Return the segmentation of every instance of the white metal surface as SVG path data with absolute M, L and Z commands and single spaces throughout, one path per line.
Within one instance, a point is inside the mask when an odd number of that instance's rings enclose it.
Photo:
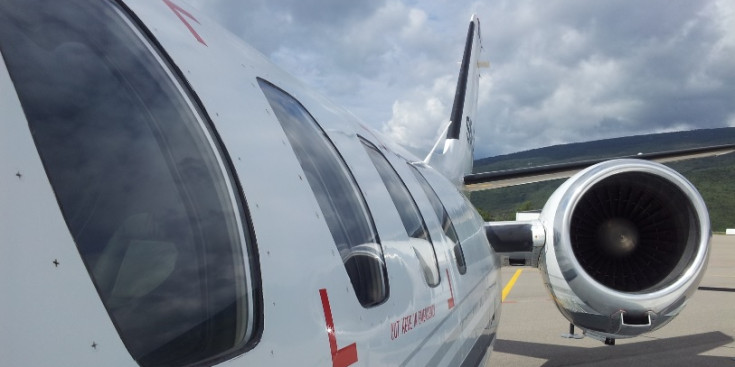
M 650 319 L 648 325 L 635 326 L 626 331 L 624 324 L 618 331 L 612 331 L 617 325 L 608 326 L 610 330 L 586 330 L 588 335 L 606 338 L 620 338 L 636 336 L 663 326 L 679 313 L 696 289 L 704 273 L 709 253 L 710 225 L 708 213 L 703 200 L 692 184 L 675 171 L 658 163 L 638 160 L 612 160 L 587 168 L 563 184 L 550 198 L 541 214 L 541 220 L 547 228 L 546 246 L 543 251 L 541 265 L 547 286 L 565 316 L 577 325 L 579 320 L 571 320 L 573 314 L 606 318 L 621 318 L 620 313 L 631 312 L 646 313 Z M 570 224 L 576 207 L 584 194 L 596 184 L 609 177 L 626 172 L 641 172 L 663 178 L 682 193 L 682 197 L 689 201 L 687 208 L 696 219 L 697 227 L 690 235 L 689 252 L 681 257 L 680 267 L 654 287 L 634 292 L 618 291 L 602 284 L 583 270 L 572 248 Z
M 2 57 L 0 57 L 0 110 L 3 116 L 2 131 L 0 135 L 0 188 L 0 239 L 0 293 L 2 297 L 0 304 L 0 358 L 6 365 L 135 365 L 121 341 L 95 289 L 68 230 L 34 144 L 20 104 L 12 86 Z
M 475 229 L 483 227 L 479 217 L 465 218 L 460 233 L 469 261 L 467 274 L 459 275 L 449 241 L 440 230 L 439 222 L 407 166 L 408 153 L 361 126 L 352 115 L 328 102 L 270 64 L 260 53 L 242 43 L 178 1 L 130 1 L 126 3 L 178 67 L 211 119 L 227 150 L 247 200 L 257 240 L 262 287 L 263 321 L 262 334 L 254 348 L 221 365 L 335 366 L 320 290 L 327 291 L 338 349 L 356 345 L 357 359 L 353 365 L 460 365 L 482 333 L 492 333 L 497 326 L 499 305 L 497 262 L 484 236 Z M 4 365 L 135 366 L 104 308 L 69 232 L 43 168 L 4 64 L 0 64 L 0 106 L 3 113 L 0 205 L 3 214 L 0 227 L 2 237 L 0 327 L 3 331 L 0 342 Z M 385 304 L 364 309 L 357 300 L 320 208 L 288 141 L 255 79 L 265 79 L 297 98 L 326 131 L 352 171 L 366 198 L 382 243 L 390 285 L 390 296 Z M 434 240 L 441 281 L 437 287 L 428 287 L 392 201 L 359 140 L 358 134 L 381 148 L 400 174 L 418 203 Z M 442 199 L 454 215 L 465 215 L 468 204 L 450 182 L 444 182 Z

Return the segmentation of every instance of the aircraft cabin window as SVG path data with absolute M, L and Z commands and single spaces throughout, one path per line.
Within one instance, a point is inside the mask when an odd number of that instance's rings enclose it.
M 11 0 L 0 2 L 0 47 L 25 114 L 36 146 L 70 232 L 108 312 L 131 356 L 143 367 L 158 366 L 209 365 L 242 353 L 254 343 L 260 328 L 259 289 L 253 239 L 245 203 L 214 132 L 170 68 L 112 1 Z
M 418 181 L 426 194 L 441 224 L 445 235 L 454 243 L 453 250 L 456 261 L 460 274 L 465 274 L 467 269 L 463 251 L 453 223 L 440 199 L 432 187 L 419 170 L 419 169 L 414 166 L 409 164 Z
M 385 301 L 388 296 L 387 272 L 382 250 L 374 225 L 363 196 L 354 178 L 328 136 L 306 109 L 290 95 L 266 81 L 257 79 L 286 135 L 313 191 L 343 262 L 359 302 L 365 307 L 375 306 Z
M 386 187 L 397 210 L 408 236 L 417 240 L 412 242 L 415 251 L 421 263 L 427 284 L 432 287 L 438 285 L 440 281 L 440 275 L 435 250 L 426 226 L 416 203 L 405 184 L 388 160 L 373 144 L 365 140 L 360 139 Z

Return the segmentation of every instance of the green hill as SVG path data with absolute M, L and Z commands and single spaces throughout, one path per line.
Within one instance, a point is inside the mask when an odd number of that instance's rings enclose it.
M 735 128 L 718 128 L 716 129 L 705 129 L 681 132 L 644 135 L 609 139 L 587 142 L 558 145 L 475 160 L 474 165 L 474 172 L 484 172 L 548 164 L 578 161 L 598 158 L 627 156 L 639 153 L 647 153 L 735 143 Z
M 527 166 L 605 157 L 613 157 L 631 155 L 641 152 L 653 152 L 710 145 L 729 144 L 735 142 L 735 128 L 722 128 L 675 133 L 659 134 L 562 145 L 478 160 L 475 162 L 476 172 L 482 172 Z M 719 232 L 735 227 L 735 153 L 722 156 L 677 162 L 668 165 L 682 174 L 696 186 L 702 195 L 708 207 L 713 230 Z M 470 199 L 487 220 L 513 220 L 517 210 L 541 209 L 550 195 L 565 181 L 556 180 L 512 187 L 473 192 Z

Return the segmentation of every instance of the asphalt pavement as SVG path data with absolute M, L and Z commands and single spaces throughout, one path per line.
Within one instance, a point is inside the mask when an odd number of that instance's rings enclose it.
M 569 332 L 569 323 L 558 311 L 542 283 L 539 269 L 505 267 L 502 271 L 504 286 L 518 270 L 522 270 L 503 302 L 500 325 L 494 348 L 486 366 L 548 367 L 553 366 L 709 366 L 724 366 L 735 367 L 735 236 L 718 235 L 713 237 L 709 264 L 698 290 L 678 317 L 661 329 L 637 338 L 617 340 L 613 347 L 591 338 L 573 339 L 562 338 L 561 335 Z

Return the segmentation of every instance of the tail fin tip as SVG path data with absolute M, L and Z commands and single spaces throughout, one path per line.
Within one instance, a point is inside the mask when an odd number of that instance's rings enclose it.
M 442 172 L 445 176 L 457 185 L 462 187 L 464 176 L 472 171 L 474 147 L 474 137 L 473 122 L 476 117 L 479 77 L 479 71 L 483 64 L 479 59 L 481 48 L 480 23 L 479 19 L 474 13 L 471 17 L 462 59 L 449 125 L 425 160 L 427 164 Z M 443 141 L 443 148 L 440 153 L 439 149 Z

